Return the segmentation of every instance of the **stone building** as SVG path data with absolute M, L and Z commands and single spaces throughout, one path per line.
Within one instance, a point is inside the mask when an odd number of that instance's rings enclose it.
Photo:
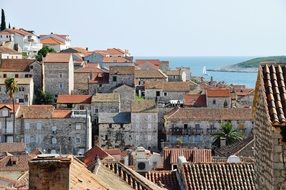
M 15 80 L 18 86 L 18 89 L 14 95 L 15 101 L 17 103 L 23 104 L 26 105 L 30 105 L 33 103 L 34 93 L 34 86 L 33 79 L 31 78 L 15 78 Z M 6 89 L 5 82 L 6 78 L 0 78 L 0 101 L 3 103 L 11 102 L 11 100 L 7 93 L 6 94 Z
M 119 148 L 124 148 L 129 147 L 131 146 L 133 141 L 132 142 L 133 136 L 131 130 L 130 118 L 130 114 L 129 112 L 109 113 L 103 113 L 99 112 L 98 115 L 98 121 L 99 135 L 98 133 L 99 139 L 99 143 L 101 147 L 108 148 L 112 147 Z
M 231 106 L 231 98 L 230 89 L 224 88 L 210 88 L 206 90 L 206 99 L 207 107 L 212 108 L 230 108 Z
M 57 108 L 61 108 L 66 109 L 66 108 L 70 109 L 81 110 L 86 110 L 90 111 L 91 109 L 91 104 L 92 96 L 90 95 L 59 95 L 57 99 Z
M 170 100 L 174 100 L 177 102 L 183 102 L 184 96 L 186 94 L 190 91 L 190 87 L 188 83 L 186 82 L 166 82 L 150 81 L 146 81 L 144 85 L 145 91 L 145 98 L 148 99 L 156 99 L 156 100 L 161 102 L 166 103 L 170 102 Z
M 236 129 L 240 130 L 244 134 L 245 138 L 251 135 L 253 124 L 253 120 L 251 112 L 251 109 L 235 108 L 237 109 L 231 108 L 228 109 L 224 108 L 176 108 L 164 116 L 165 122 L 165 130 L 167 138 L 167 142 L 164 144 L 172 146 L 179 144 L 195 146 L 200 147 L 207 147 L 211 148 L 214 139 L 212 135 L 218 131 L 222 123 L 231 122 L 232 126 Z
M 48 53 L 44 60 L 42 64 L 43 68 L 43 90 L 57 96 L 59 94 L 71 94 L 71 93 L 74 89 L 74 65 L 72 57 L 72 55 L 68 53 Z
M 165 71 L 165 73 L 168 77 L 168 81 L 181 81 L 186 82 L 187 80 L 187 75 L 186 71 L 179 68 L 175 70 L 171 70 Z
M 33 78 L 34 85 L 34 89 L 41 89 L 42 87 L 42 68 L 41 64 L 37 61 L 29 59 L 0 59 L 0 78 Z
M 21 106 L 18 115 L 21 122 L 21 127 L 24 132 L 24 141 L 26 144 L 27 150 L 30 151 L 37 148 L 44 152 L 49 153 L 57 153 L 66 154 L 83 155 L 85 151 L 89 150 L 91 147 L 91 120 L 89 116 L 86 111 L 74 110 L 62 110 L 56 109 L 51 105 L 34 105 L 30 106 Z
M 135 65 L 138 67 L 139 67 L 144 70 L 144 69 L 151 68 L 159 69 L 163 71 L 163 72 L 169 70 L 169 61 L 162 61 L 158 59 L 138 59 L 135 61 Z
M 158 110 L 156 109 L 156 105 L 154 100 L 137 100 L 139 101 L 134 101 L 132 102 L 131 123 L 133 139 L 133 143 L 132 144 L 136 147 L 141 146 L 147 149 L 150 148 L 153 150 L 157 150 L 158 148 Z
M 19 110 L 19 104 L 15 104 L 15 111 L 13 111 L 13 105 L 11 104 L 0 104 L 0 143 L 4 143 L 5 142 L 9 143 L 14 142 L 21 142 L 22 138 L 22 132 L 20 128 L 20 123 L 17 118 L 16 120 L 15 127 L 15 131 L 13 131 L 13 114 L 16 114 L 16 118 L 18 117 L 17 114 Z M 15 140 L 14 138 L 15 135 Z
M 123 112 L 131 112 L 131 104 L 135 97 L 135 91 L 133 87 L 123 84 L 119 86 L 114 88 L 112 91 L 114 93 L 118 93 L 120 97 L 120 111 Z
M 91 111 L 92 115 L 96 115 L 99 113 L 115 113 L 120 112 L 120 94 L 116 93 L 97 93 L 96 95 L 92 96 L 91 107 L 92 107 Z
M 134 86 L 134 73 L 135 69 L 134 66 L 111 66 L 109 70 L 109 82 L 110 88 L 111 88 L 124 84 L 131 86 Z
M 285 107 L 286 109 L 285 100 L 286 102 L 285 77 L 286 70 L 285 64 L 264 63 L 259 66 L 253 105 L 254 121 L 255 119 L 254 128 L 254 146 L 256 163 L 254 167 L 256 184 L 256 189 L 262 190 L 267 189 L 278 190 L 286 188 L 285 175 L 286 175 L 285 158 L 285 146 L 286 138 L 285 125 L 286 121 L 285 116 Z

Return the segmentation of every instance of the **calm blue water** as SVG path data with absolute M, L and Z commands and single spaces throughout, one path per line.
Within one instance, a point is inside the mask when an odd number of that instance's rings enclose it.
M 153 59 L 168 60 L 170 63 L 170 67 L 173 68 L 181 66 L 187 66 L 191 68 L 192 75 L 195 76 L 202 76 L 202 72 L 204 65 L 208 69 L 218 69 L 224 66 L 239 63 L 256 57 L 238 57 L 226 56 L 228 57 L 221 56 L 217 56 L 215 57 L 135 57 L 135 59 Z M 214 80 L 219 81 L 224 81 L 228 84 L 243 84 L 247 86 L 248 87 L 254 87 L 257 75 L 257 73 L 251 73 L 229 72 L 212 72 L 208 71 L 209 76 L 212 76 Z

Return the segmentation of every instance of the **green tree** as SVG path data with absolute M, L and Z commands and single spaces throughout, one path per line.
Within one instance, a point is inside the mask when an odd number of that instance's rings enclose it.
M 1 25 L 0 30 L 2 31 L 6 29 L 6 25 L 5 16 L 4 9 L 2 9 L 1 12 Z
M 39 50 L 36 56 L 37 61 L 42 61 L 44 57 L 46 57 L 47 54 L 51 52 L 55 52 L 56 51 L 52 48 L 47 47 L 49 46 L 44 46 L 43 48 Z
M 54 99 L 52 94 L 48 93 L 49 92 L 45 93 L 44 91 L 41 90 L 36 92 L 35 104 L 52 104 L 54 103 Z
M 233 128 L 232 124 L 229 122 L 225 122 L 227 123 L 222 123 L 222 124 L 219 130 L 216 134 L 214 134 L 216 144 L 217 143 L 219 142 L 221 138 L 225 138 L 226 140 L 226 145 L 229 145 L 235 142 L 239 141 L 243 139 L 243 135 L 237 130 Z
M 15 100 L 14 95 L 18 90 L 18 86 L 16 80 L 13 78 L 7 78 L 5 81 L 6 92 L 12 101 L 13 107 L 13 141 L 15 141 L 15 122 L 16 118 L 15 113 Z

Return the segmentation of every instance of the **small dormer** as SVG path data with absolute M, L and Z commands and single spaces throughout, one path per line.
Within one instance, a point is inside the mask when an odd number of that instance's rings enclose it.
M 10 113 L 11 109 L 10 109 L 6 106 L 2 106 L 4 107 L 0 108 L 0 117 L 10 117 Z

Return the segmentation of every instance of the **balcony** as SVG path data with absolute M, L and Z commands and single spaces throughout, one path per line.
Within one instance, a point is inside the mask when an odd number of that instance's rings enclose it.
M 71 117 L 74 118 L 80 117 L 85 118 L 89 115 L 86 114 L 88 114 L 86 110 L 72 110 L 72 112 Z

